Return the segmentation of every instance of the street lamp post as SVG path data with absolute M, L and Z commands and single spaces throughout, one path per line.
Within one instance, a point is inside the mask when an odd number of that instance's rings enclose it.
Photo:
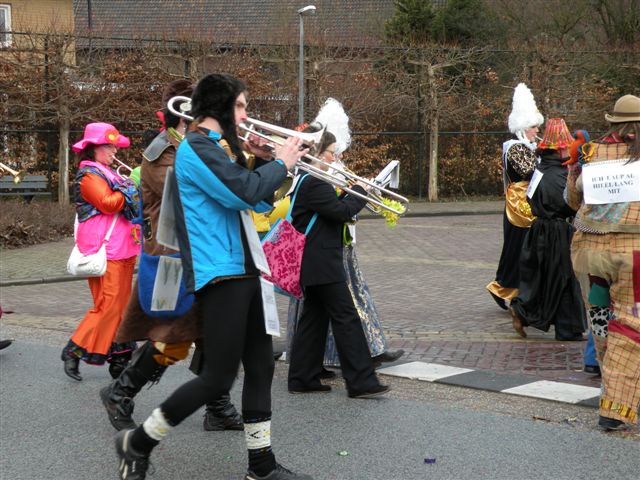
M 304 24 L 303 17 L 306 15 L 310 15 L 315 14 L 317 8 L 313 5 L 308 5 L 297 10 L 299 17 L 299 30 L 300 34 L 299 43 L 299 76 L 298 80 L 299 86 L 298 113 L 298 124 L 304 123 Z

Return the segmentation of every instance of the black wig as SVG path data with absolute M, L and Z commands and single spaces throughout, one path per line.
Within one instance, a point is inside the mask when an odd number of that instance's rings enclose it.
M 217 120 L 223 132 L 223 136 L 229 144 L 239 163 L 245 164 L 244 158 L 238 137 L 235 122 L 235 106 L 238 96 L 246 91 L 246 86 L 242 81 L 228 74 L 211 74 L 202 78 L 198 83 L 193 94 L 191 115 L 195 118 L 211 117 Z

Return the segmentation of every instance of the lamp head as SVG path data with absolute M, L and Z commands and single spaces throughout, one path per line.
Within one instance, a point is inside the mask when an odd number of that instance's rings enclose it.
M 316 13 L 316 9 L 315 5 L 308 5 L 297 10 L 297 13 L 302 16 L 305 15 L 311 15 Z

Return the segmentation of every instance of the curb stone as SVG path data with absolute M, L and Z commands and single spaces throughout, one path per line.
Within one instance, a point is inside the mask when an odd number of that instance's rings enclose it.
M 534 377 L 525 375 L 513 375 L 499 374 L 491 371 L 477 370 L 416 361 L 417 362 L 404 363 L 378 369 L 377 372 L 381 374 L 417 380 L 459 386 L 469 388 L 529 397 L 590 407 L 598 408 L 600 392 L 599 388 L 590 387 L 546 380 L 538 380 Z

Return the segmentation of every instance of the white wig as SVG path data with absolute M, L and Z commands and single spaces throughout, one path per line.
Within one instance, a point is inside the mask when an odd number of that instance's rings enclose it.
M 334 135 L 336 139 L 336 153 L 342 153 L 350 146 L 351 140 L 351 133 L 348 125 L 349 119 L 340 103 L 333 98 L 328 98 L 323 105 L 313 123 L 319 123 L 324 126 L 326 126 L 326 130 Z
M 517 85 L 514 91 L 512 109 L 508 119 L 508 124 L 510 132 L 516 135 L 518 139 L 529 143 L 524 133 L 528 129 L 533 127 L 542 125 L 544 122 L 544 118 L 537 108 L 535 100 L 530 90 L 523 82 Z

